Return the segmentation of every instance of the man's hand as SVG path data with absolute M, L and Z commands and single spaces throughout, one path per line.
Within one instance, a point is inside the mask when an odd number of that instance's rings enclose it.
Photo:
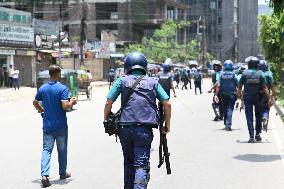
M 219 99 L 217 95 L 214 95 L 214 101 L 217 103 L 219 103 Z
M 174 95 L 175 99 L 177 96 L 175 92 Z
M 268 102 L 268 106 L 269 108 L 272 107 L 274 102 L 273 102 L 272 98 L 269 98 Z
M 77 98 L 76 97 L 72 97 L 70 100 L 70 101 L 72 105 L 76 105 L 77 103 Z
M 168 123 L 163 129 L 163 134 L 166 135 L 169 133 L 170 133 L 170 125 Z

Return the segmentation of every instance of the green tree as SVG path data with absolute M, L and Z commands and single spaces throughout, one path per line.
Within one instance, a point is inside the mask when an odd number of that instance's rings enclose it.
M 181 29 L 185 28 L 191 24 L 185 21 L 178 23 L 171 21 L 167 21 L 162 25 L 160 29 L 157 29 L 154 33 L 153 37 L 149 38 L 145 37 L 142 39 L 141 43 L 137 44 L 132 44 L 125 48 L 125 52 L 126 54 L 130 52 L 136 51 L 144 53 L 151 62 L 155 62 L 162 63 L 167 58 L 172 58 L 176 62 L 185 62 L 189 60 L 196 60 L 198 56 L 197 41 L 193 40 L 186 44 L 178 44 L 176 41 L 177 29 Z

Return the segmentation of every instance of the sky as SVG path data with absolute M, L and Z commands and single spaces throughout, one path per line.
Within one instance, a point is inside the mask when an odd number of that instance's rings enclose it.
M 265 4 L 265 0 L 257 0 L 259 1 L 259 4 Z M 267 1 L 269 0 L 266 0 Z

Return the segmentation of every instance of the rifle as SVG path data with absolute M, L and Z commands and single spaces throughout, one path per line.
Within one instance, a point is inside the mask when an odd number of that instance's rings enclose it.
M 171 174 L 171 169 L 169 157 L 170 155 L 169 150 L 168 152 L 167 139 L 166 134 L 165 134 L 162 132 L 166 130 L 166 128 L 164 124 L 165 120 L 163 106 L 160 102 L 159 104 L 159 108 L 160 120 L 159 132 L 160 130 L 160 136 L 159 153 L 159 163 L 158 168 L 162 168 L 161 167 L 165 161 L 166 165 L 167 175 Z

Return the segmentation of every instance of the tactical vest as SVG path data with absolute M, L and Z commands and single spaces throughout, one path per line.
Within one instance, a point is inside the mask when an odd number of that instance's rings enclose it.
M 159 75 L 159 83 L 163 88 L 168 95 L 169 97 L 170 95 L 171 85 L 172 81 L 171 80 L 172 75 L 169 71 L 168 73 L 160 72 Z
M 266 71 L 265 73 L 264 71 L 264 75 L 265 75 L 268 88 L 269 89 L 271 90 L 272 89 L 273 79 L 270 71 Z
M 220 86 L 221 94 L 235 94 L 236 92 L 237 82 L 235 78 L 235 74 L 234 73 L 229 71 L 226 71 L 222 73 L 220 77 Z
M 127 124 L 128 125 L 133 124 L 144 125 L 148 125 L 152 127 L 158 126 L 159 120 L 159 116 L 158 111 L 156 105 L 156 100 L 157 94 L 156 89 L 158 82 L 158 78 L 156 78 L 145 76 L 140 82 L 140 83 L 134 90 L 134 92 L 129 99 L 122 110 L 121 114 L 120 123 L 123 125 Z M 125 99 L 127 95 L 131 92 L 131 88 L 134 83 L 139 76 L 130 75 L 126 75 L 121 77 L 122 81 L 121 99 Z
M 245 70 L 247 71 L 244 71 L 242 77 L 246 78 L 245 79 L 244 88 L 244 96 L 258 96 L 262 95 L 262 90 L 263 82 L 261 78 L 262 78 L 262 71 L 259 71 L 253 72 L 249 70 Z

